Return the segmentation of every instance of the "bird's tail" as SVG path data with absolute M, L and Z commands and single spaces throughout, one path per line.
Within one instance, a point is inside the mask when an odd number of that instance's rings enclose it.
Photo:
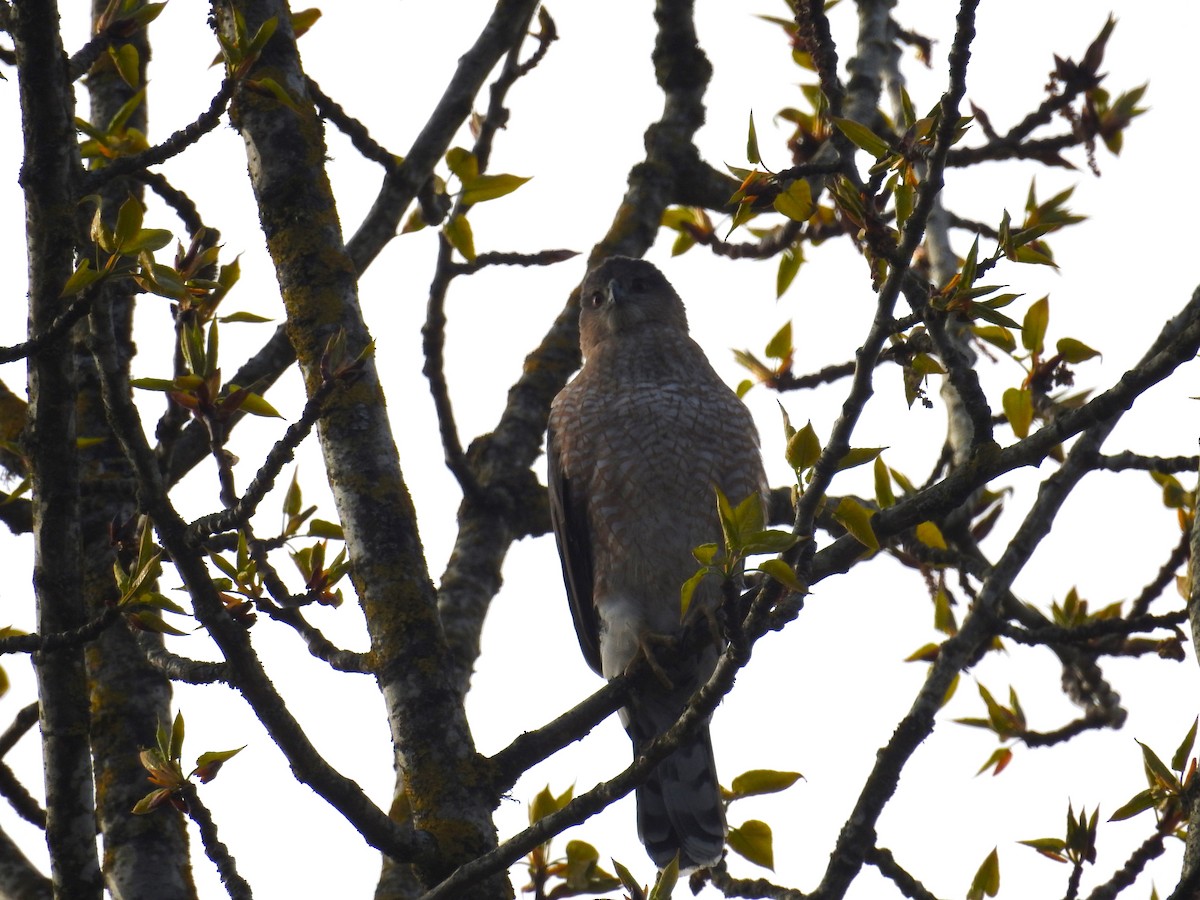
M 709 730 L 706 724 L 700 733 L 661 762 L 649 778 L 636 792 L 638 833 L 651 859 L 660 868 L 668 864 L 678 851 L 681 868 L 713 864 L 720 859 L 725 844 L 726 826 Z M 641 716 L 633 712 L 627 726 L 637 752 L 657 733 L 654 729 L 647 735 L 637 724 Z

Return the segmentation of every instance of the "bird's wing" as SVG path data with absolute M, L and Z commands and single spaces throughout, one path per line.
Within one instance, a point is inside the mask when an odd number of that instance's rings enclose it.
M 573 620 L 583 655 L 593 670 L 602 675 L 597 614 L 593 600 L 593 562 L 586 501 L 572 492 L 572 487 L 562 468 L 559 450 L 552 428 L 547 435 L 548 483 L 550 515 L 556 539 Z

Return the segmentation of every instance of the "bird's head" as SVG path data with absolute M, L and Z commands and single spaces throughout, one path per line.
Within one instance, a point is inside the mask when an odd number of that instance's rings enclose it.
M 654 326 L 673 328 L 687 333 L 687 320 L 682 300 L 659 270 L 652 264 L 643 260 L 624 257 L 610 257 L 589 272 L 582 285 L 580 297 L 580 344 L 585 356 L 608 339 L 622 336 Z

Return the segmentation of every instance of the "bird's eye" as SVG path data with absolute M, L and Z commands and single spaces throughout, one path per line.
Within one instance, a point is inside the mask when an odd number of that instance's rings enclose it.
M 602 293 L 598 291 L 594 291 L 586 299 L 586 305 L 591 309 L 598 309 L 604 304 L 604 297 Z
M 646 288 L 646 283 L 643 278 L 637 277 L 632 280 L 630 284 L 633 291 L 640 292 L 644 291 Z

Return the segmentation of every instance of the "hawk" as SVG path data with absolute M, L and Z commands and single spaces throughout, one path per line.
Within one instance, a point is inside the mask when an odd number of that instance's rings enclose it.
M 670 642 L 682 632 L 680 587 L 699 567 L 691 551 L 700 544 L 721 541 L 715 488 L 735 503 L 766 489 L 756 430 L 747 409 L 712 368 L 701 348 L 690 338 L 683 301 L 657 268 L 643 260 L 612 256 L 587 274 L 580 293 L 580 346 L 585 363 L 552 402 L 547 439 L 550 508 L 574 624 L 583 654 L 591 669 L 610 679 L 622 673 L 643 652 L 661 677 L 642 686 L 620 712 L 636 754 L 677 720 L 688 699 L 712 674 L 720 649 L 715 639 L 689 658 L 658 666 L 652 654 L 653 643 Z M 723 852 L 726 830 L 708 725 L 700 734 L 662 761 L 637 794 L 638 833 L 652 860 L 662 868 L 677 854 L 682 868 L 715 863 Z M 706 579 L 696 590 L 687 617 L 712 615 L 721 599 L 718 579 Z

